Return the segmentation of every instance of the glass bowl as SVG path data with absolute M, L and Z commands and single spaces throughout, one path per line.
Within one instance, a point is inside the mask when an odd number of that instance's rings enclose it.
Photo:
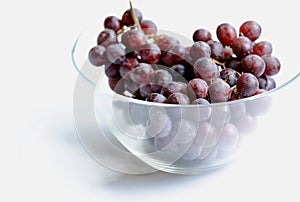
M 290 57 L 288 53 L 281 55 L 277 55 L 282 64 L 282 70 L 275 78 L 278 87 L 267 92 L 251 97 L 224 103 L 215 103 L 207 105 L 178 105 L 147 102 L 120 95 L 110 89 L 103 67 L 95 67 L 87 61 L 88 50 L 95 45 L 95 35 L 100 31 L 94 27 L 83 32 L 76 41 L 72 50 L 72 61 L 79 74 L 79 80 L 83 78 L 87 85 L 94 86 L 90 92 L 89 102 L 78 104 L 78 99 L 82 99 L 79 94 L 85 91 L 84 85 L 76 89 L 76 95 L 74 99 L 74 111 L 79 112 L 85 109 L 84 105 L 90 105 L 91 115 L 95 118 L 97 126 L 102 132 L 108 142 L 123 151 L 128 151 L 135 157 L 142 161 L 138 163 L 144 172 L 152 172 L 156 170 L 180 174 L 198 174 L 217 169 L 226 165 L 238 157 L 244 149 L 255 149 L 251 143 L 259 140 L 258 136 L 266 132 L 266 127 L 279 117 L 283 106 L 287 100 L 299 100 L 299 93 L 295 97 L 296 87 L 299 83 L 300 72 L 296 62 L 296 58 Z M 167 34 L 182 39 L 182 44 L 191 44 L 189 40 L 182 36 L 168 31 L 160 31 L 160 33 Z M 74 113 L 76 125 L 81 125 L 79 117 L 81 113 Z M 277 50 L 284 47 L 281 42 L 275 45 Z M 284 122 L 280 125 L 272 125 L 276 128 L 285 127 Z M 299 107 L 295 107 L 296 112 L 299 112 Z M 84 127 L 91 127 L 86 122 Z M 285 122 L 290 122 L 287 116 Z M 79 134 L 82 140 L 84 134 Z

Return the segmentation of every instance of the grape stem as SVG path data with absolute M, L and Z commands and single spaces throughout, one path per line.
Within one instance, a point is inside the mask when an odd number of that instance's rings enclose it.
M 142 30 L 141 27 L 141 26 L 138 19 L 137 18 L 136 14 L 133 7 L 132 2 L 133 1 L 129 0 L 130 8 L 131 15 L 134 22 L 136 26 L 137 26 L 140 31 Z
M 213 58 L 210 59 L 216 64 L 221 66 L 223 70 L 225 67 L 226 69 L 225 62 L 222 63 L 217 60 Z

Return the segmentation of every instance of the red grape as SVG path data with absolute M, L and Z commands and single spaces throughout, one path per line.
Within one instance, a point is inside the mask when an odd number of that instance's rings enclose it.
M 127 26 L 131 26 L 135 24 L 131 14 L 131 10 L 129 9 L 125 11 L 122 17 L 122 24 L 126 25 Z M 142 22 L 143 18 L 142 12 L 138 9 L 134 8 L 134 11 L 137 18 L 140 24 Z
M 109 45 L 117 43 L 117 36 L 114 30 L 110 29 L 106 29 L 101 32 L 100 33 L 97 39 L 97 44 L 100 45 L 101 45 L 105 47 L 109 46 Z
M 141 28 L 142 30 L 146 35 L 155 34 L 157 33 L 157 28 L 156 24 L 153 21 L 149 20 L 143 20 L 141 23 Z
M 249 73 L 243 73 L 238 79 L 236 83 L 236 87 L 239 94 L 240 95 L 243 97 L 247 97 L 251 96 L 257 91 L 259 87 L 259 83 L 257 79 L 253 74 Z
M 260 42 L 255 44 L 253 48 L 253 54 L 255 54 L 261 56 L 269 54 L 271 54 L 273 49 L 272 46 L 272 44 L 270 42 L 266 41 L 262 41 Z
M 95 66 L 101 66 L 105 64 L 107 60 L 106 55 L 106 48 L 100 45 L 94 47 L 89 51 L 88 58 L 90 63 Z
M 117 33 L 121 28 L 122 30 L 122 23 L 120 19 L 115 16 L 110 16 L 106 18 L 104 22 L 104 27 L 115 31 Z
M 201 41 L 207 42 L 208 41 L 212 39 L 211 33 L 206 29 L 198 29 L 194 32 L 193 37 L 194 42 Z
M 157 62 L 159 61 L 161 56 L 161 52 L 159 48 L 156 44 L 152 43 L 148 43 L 148 44 L 143 45 L 138 52 L 138 53 L 141 58 L 141 62 L 151 64 L 159 63 Z
M 221 43 L 225 46 L 228 46 L 232 44 L 233 40 L 237 37 L 237 33 L 234 27 L 231 25 L 227 23 L 222 23 L 224 24 L 220 24 L 217 28 L 217 37 Z
M 255 41 L 261 34 L 261 27 L 257 22 L 253 21 L 248 21 L 244 22 L 240 27 L 240 30 L 239 30 L 242 35 L 245 36 L 251 40 L 251 41 Z
M 242 68 L 244 72 L 246 72 L 251 73 L 257 77 L 259 77 L 264 73 L 266 65 L 265 64 L 264 60 L 259 56 L 254 54 L 251 54 L 242 59 Z
M 190 50 L 190 55 L 194 61 L 195 60 L 196 60 L 200 58 L 205 57 L 209 58 L 211 54 L 211 49 L 209 45 L 206 42 L 200 41 L 194 43 Z
M 145 35 L 142 31 L 132 29 L 126 32 L 122 35 L 122 39 L 121 39 L 123 44 L 125 45 L 128 50 L 135 50 L 139 49 L 142 45 L 146 44 L 147 40 L 146 36 Z
M 275 56 L 269 55 L 263 55 L 262 58 L 264 61 L 266 65 L 265 72 L 263 73 L 269 76 L 272 76 L 277 74 L 280 70 L 281 66 L 280 62 Z
M 154 71 L 151 65 L 144 63 L 140 63 L 139 65 L 130 72 L 130 76 L 131 80 L 135 82 L 136 83 L 142 84 L 146 84 L 150 83 L 150 79 L 154 72 Z
M 188 86 L 188 90 L 191 97 L 201 98 L 205 98 L 207 94 L 208 89 L 208 85 L 207 84 L 204 80 L 198 78 L 192 79 L 194 80 L 189 81 Z
M 229 100 L 230 99 L 232 90 L 231 89 L 229 85 L 221 79 L 217 78 L 213 80 L 211 85 L 209 86 L 208 90 L 210 99 L 212 103 L 221 102 L 225 102 Z
M 232 48 L 233 52 L 238 58 L 242 58 L 246 56 L 251 53 L 252 53 L 253 49 L 253 45 L 251 40 L 246 37 L 242 36 L 239 37 L 233 40 L 232 44 Z

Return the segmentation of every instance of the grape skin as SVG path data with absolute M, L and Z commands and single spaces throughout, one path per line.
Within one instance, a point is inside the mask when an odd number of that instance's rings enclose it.
M 157 27 L 155 23 L 153 21 L 149 20 L 143 20 L 141 23 L 141 28 L 143 32 L 147 35 L 149 35 L 153 34 L 153 35 L 157 33 Z
M 253 54 L 255 54 L 261 56 L 269 54 L 271 54 L 273 50 L 272 44 L 270 42 L 266 41 L 263 41 L 256 43 L 253 48 Z
M 210 32 L 206 29 L 197 29 L 193 34 L 193 38 L 194 42 L 201 41 L 207 42 L 208 41 L 212 39 L 212 36 Z
M 121 29 L 122 29 L 123 26 L 121 20 L 115 16 L 108 16 L 104 21 L 104 27 L 115 31 L 116 33 Z
M 163 86 L 165 83 L 173 81 L 172 80 L 172 75 L 167 71 L 163 69 L 158 69 L 160 70 L 156 70 L 152 76 L 150 80 L 151 84 L 155 84 L 158 85 Z
M 257 79 L 253 74 L 249 73 L 243 73 L 239 78 L 236 83 L 236 87 L 239 94 L 240 95 L 243 97 L 247 97 L 251 96 L 257 91 L 259 87 L 259 83 Z
M 259 77 L 264 73 L 266 66 L 264 61 L 260 56 L 253 54 L 249 54 L 249 55 L 242 59 L 242 68 L 244 72 L 246 72 L 251 73 L 257 77 Z
M 161 52 L 159 48 L 156 44 L 152 43 L 148 43 L 148 44 L 143 45 L 138 52 L 139 56 L 141 57 L 140 61 L 144 63 L 152 64 L 156 64 L 160 60 L 161 54 Z
M 108 46 L 106 51 L 106 55 L 108 60 L 113 63 L 119 64 L 123 62 L 125 60 L 123 60 L 125 56 L 125 51 L 123 47 L 119 44 L 112 44 Z
M 107 61 L 106 54 L 106 48 L 100 45 L 94 47 L 89 51 L 88 58 L 89 62 L 93 65 L 96 66 L 100 66 L 104 65 Z
M 252 53 L 253 49 L 253 45 L 251 40 L 246 37 L 242 36 L 241 36 L 237 38 L 232 42 L 232 48 L 233 52 L 238 58 L 242 58 L 246 56 L 251 53 Z
M 219 77 L 219 72 L 218 68 L 214 62 L 213 62 L 208 58 L 204 57 L 197 60 L 194 65 L 194 69 L 195 75 L 205 80 L 205 81 L 209 81 L 213 79 Z
M 262 31 L 261 27 L 257 22 L 253 21 L 247 21 L 245 22 L 241 25 L 239 30 L 242 35 L 247 37 L 248 38 L 252 41 L 254 41 L 259 38 L 260 34 L 261 36 L 261 31 Z
M 264 61 L 266 65 L 265 72 L 263 73 L 269 76 L 272 76 L 277 74 L 280 70 L 281 66 L 280 62 L 275 56 L 269 55 L 266 55 L 262 56 L 262 58 Z
M 117 43 L 117 36 L 114 30 L 110 29 L 106 29 L 101 32 L 100 33 L 97 39 L 97 45 L 102 45 L 100 46 L 108 47 L 109 45 Z
M 201 98 L 205 98 L 207 94 L 208 89 L 208 85 L 207 84 L 204 80 L 197 78 L 196 78 L 189 81 L 188 86 L 188 90 L 191 97 Z
M 224 24 L 220 24 L 217 28 L 217 37 L 221 43 L 225 46 L 230 46 L 235 38 L 237 37 L 237 33 L 234 27 L 231 25 L 227 23 L 222 23 Z
M 211 50 L 210 46 L 206 43 L 202 41 L 199 41 L 194 43 L 190 50 L 190 56 L 195 60 L 199 59 L 200 58 L 205 57 L 209 58 L 211 54 Z
M 229 100 L 230 99 L 232 90 L 231 89 L 229 85 L 221 79 L 219 78 L 217 78 L 213 80 L 211 85 L 209 86 L 208 90 L 211 102 L 214 103 L 221 102 L 225 102 Z
M 151 65 L 144 63 L 140 63 L 139 65 L 130 72 L 130 76 L 131 80 L 135 82 L 136 83 L 142 84 L 146 84 L 150 83 L 150 79 L 154 72 L 154 71 Z
M 127 25 L 125 26 L 130 26 L 134 25 L 134 21 L 131 15 L 131 12 L 129 8 L 128 10 L 126 10 L 122 16 L 122 24 Z M 138 9 L 134 8 L 134 11 L 137 18 L 140 24 L 142 22 L 143 18 L 142 12 Z
M 128 50 L 138 50 L 142 45 L 146 44 L 147 40 L 145 34 L 141 31 L 133 29 L 124 33 L 121 38 L 122 43 L 125 45 Z

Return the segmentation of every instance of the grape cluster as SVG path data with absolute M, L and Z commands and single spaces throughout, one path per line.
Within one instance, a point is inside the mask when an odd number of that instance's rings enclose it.
M 104 20 L 104 30 L 97 36 L 97 45 L 90 49 L 88 56 L 90 63 L 95 66 L 104 66 L 110 88 L 119 94 L 146 101 L 174 104 L 202 104 L 204 98 L 209 103 L 224 102 L 253 96 L 275 88 L 276 84 L 272 77 L 280 71 L 281 65 L 278 59 L 272 55 L 272 44 L 267 41 L 257 41 L 262 31 L 261 27 L 256 21 L 246 21 L 239 28 L 239 32 L 231 25 L 227 23 L 220 24 L 215 31 L 218 40 L 214 40 L 209 30 L 205 29 L 197 29 L 193 34 L 192 38 L 194 42 L 190 47 L 185 47 L 174 37 L 158 34 L 156 24 L 150 20 L 144 20 L 142 12 L 135 8 L 130 8 L 124 12 L 121 18 L 110 16 Z

